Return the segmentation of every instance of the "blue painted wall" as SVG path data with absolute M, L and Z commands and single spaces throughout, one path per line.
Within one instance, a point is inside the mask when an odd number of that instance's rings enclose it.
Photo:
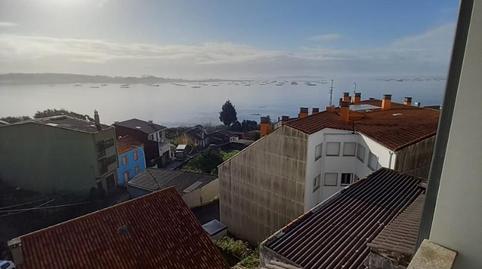
M 139 173 L 143 172 L 146 168 L 145 157 L 143 147 L 132 147 L 129 151 L 119 154 L 118 181 L 118 186 L 126 186 L 125 177 L 125 173 L 128 172 L 128 181 L 134 177 Z M 137 156 L 139 157 L 135 161 L 135 151 L 137 151 Z M 125 158 L 127 158 L 127 165 L 125 162 Z

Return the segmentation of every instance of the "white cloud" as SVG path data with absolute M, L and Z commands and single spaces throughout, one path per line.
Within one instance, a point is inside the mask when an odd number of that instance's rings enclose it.
M 13 27 L 17 26 L 17 23 L 11 22 L 4 22 L 0 21 L 0 28 L 5 27 L 5 28 L 9 27 Z
M 134 43 L 120 43 L 102 40 L 58 38 L 53 37 L 0 34 L 0 72 L 70 72 L 121 75 L 149 74 L 182 77 L 204 76 L 211 77 L 228 77 L 274 75 L 286 75 L 341 74 L 345 73 L 364 74 L 434 74 L 445 72 L 448 65 L 453 38 L 454 24 L 446 24 L 417 35 L 398 39 L 387 45 L 376 48 L 346 49 L 323 48 L 318 45 L 311 47 L 304 47 L 291 51 L 261 49 L 246 45 L 226 42 L 216 42 L 188 45 L 173 44 L 169 45 Z M 329 38 L 325 36 L 325 40 L 336 39 L 334 34 Z
M 340 34 L 334 33 L 327 33 L 329 34 L 324 34 L 312 36 L 308 38 L 309 40 L 322 43 L 326 42 L 330 42 L 338 40 L 342 37 Z

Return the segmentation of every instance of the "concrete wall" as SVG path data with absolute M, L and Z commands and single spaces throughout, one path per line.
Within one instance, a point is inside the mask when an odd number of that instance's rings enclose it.
M 459 84 L 449 134 L 432 225 L 429 239 L 433 242 L 458 252 L 453 269 L 470 268 L 482 268 L 482 193 L 482 148 L 481 144 L 482 138 L 482 92 L 481 88 L 482 82 L 481 72 L 482 68 L 482 1 L 474 1 L 473 9 Z
M 79 132 L 32 123 L 27 124 L 19 124 L 0 127 L 0 179 L 13 186 L 18 186 L 25 189 L 47 193 L 56 192 L 73 192 L 81 194 L 88 194 L 91 188 L 96 187 L 97 163 L 97 158 L 93 135 Z
M 301 132 L 287 126 L 283 126 L 268 135 L 262 138 L 219 166 L 220 208 L 221 221 L 228 226 L 228 230 L 236 236 L 254 243 L 258 243 L 283 226 L 304 212 L 304 202 L 306 161 L 308 136 Z
M 431 137 L 401 149 L 396 152 L 397 159 L 395 166 L 395 170 L 408 174 L 415 176 L 424 178 L 428 178 L 428 175 L 432 158 L 435 140 L 435 136 Z
M 209 203 L 219 198 L 219 179 L 215 179 L 202 187 L 191 192 L 190 193 L 182 194 L 183 199 L 190 208 L 198 207 Z

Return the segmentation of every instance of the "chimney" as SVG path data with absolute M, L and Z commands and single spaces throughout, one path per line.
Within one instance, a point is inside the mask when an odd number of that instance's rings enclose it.
M 94 117 L 95 125 L 98 131 L 100 131 L 102 128 L 100 122 L 100 120 L 99 115 L 97 110 L 95 110 L 94 113 Z
M 303 118 L 307 117 L 309 112 L 308 110 L 309 109 L 305 107 L 301 107 L 300 110 L 298 117 L 299 118 Z
M 342 101 L 340 107 L 340 116 L 344 122 L 349 122 L 349 102 Z
M 319 108 L 312 108 L 312 114 L 319 113 Z
M 383 96 L 382 103 L 382 110 L 387 110 L 391 109 L 391 94 L 386 94 Z
M 344 92 L 343 95 L 343 102 L 350 102 L 350 96 L 349 92 Z
M 361 101 L 361 92 L 356 92 L 353 99 L 352 103 L 355 104 L 359 104 Z
M 272 130 L 271 120 L 270 120 L 269 116 L 265 116 L 267 117 L 261 117 L 260 120 L 260 136 L 262 137 L 268 135 Z
M 412 97 L 405 97 L 404 100 L 404 105 L 407 106 L 411 106 L 412 104 Z
M 289 120 L 289 116 L 284 115 L 282 116 L 281 117 L 281 121 L 284 122 L 288 121 Z
M 335 107 L 332 105 L 328 105 L 330 106 L 326 106 L 326 111 L 329 112 L 334 112 L 335 111 Z

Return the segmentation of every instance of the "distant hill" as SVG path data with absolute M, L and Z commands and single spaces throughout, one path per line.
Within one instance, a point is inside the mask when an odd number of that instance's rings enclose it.
M 9 73 L 7 74 L 0 74 L 0 84 L 6 84 L 10 85 L 15 84 L 59 84 L 82 83 L 108 83 L 131 84 L 148 84 L 172 82 L 187 82 L 192 80 L 165 78 L 153 76 L 131 77 L 123 77 L 117 76 L 113 77 L 109 76 L 91 75 L 60 73 Z M 198 81 L 222 81 L 218 79 L 208 79 L 206 80 L 195 80 Z

